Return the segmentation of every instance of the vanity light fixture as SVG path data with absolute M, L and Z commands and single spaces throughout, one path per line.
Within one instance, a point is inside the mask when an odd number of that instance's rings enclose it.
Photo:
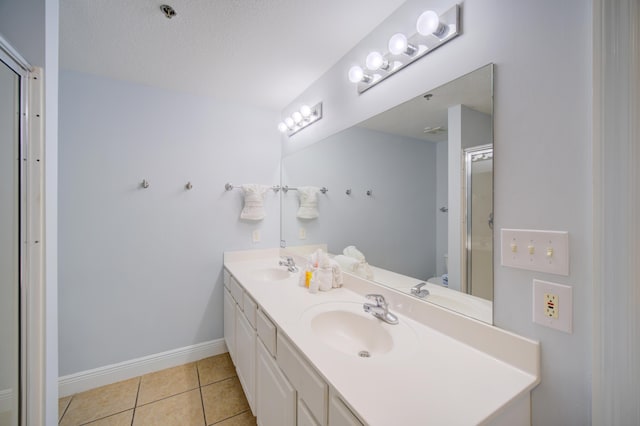
M 282 133 L 286 133 L 289 137 L 293 135 L 304 128 L 322 118 L 322 102 L 320 102 L 312 107 L 305 105 L 301 106 L 299 111 L 295 111 L 290 116 L 283 119 L 283 121 L 278 124 L 278 128 Z
M 427 54 L 461 34 L 460 25 L 460 6 L 456 5 L 439 15 L 436 11 L 430 10 L 425 11 L 416 19 L 415 33 L 409 36 L 401 32 L 396 33 L 391 36 L 388 43 L 388 53 L 373 51 L 367 55 L 365 62 L 367 72 L 359 65 L 353 65 L 349 70 L 348 74 L 349 80 L 357 85 L 357 89 L 360 94 Z

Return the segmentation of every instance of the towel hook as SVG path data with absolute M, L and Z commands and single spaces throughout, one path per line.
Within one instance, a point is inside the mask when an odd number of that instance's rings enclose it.
M 194 187 L 193 186 L 189 180 L 185 186 L 186 190 L 190 190 Z
M 230 191 L 234 189 L 234 186 L 230 183 L 226 183 L 225 185 L 225 189 L 226 191 Z
M 366 195 L 368 196 L 372 196 L 372 189 L 371 191 L 370 189 L 366 191 Z
M 347 194 L 345 195 L 351 195 L 352 191 L 351 188 L 347 188 L 349 189 L 346 189 L 345 193 Z
M 143 181 L 141 183 L 142 188 L 146 189 L 149 188 L 150 184 L 149 183 L 146 179 L 143 179 Z
M 320 193 L 321 191 L 324 195 L 325 194 L 329 191 L 328 190 L 326 187 L 322 187 L 320 190 Z

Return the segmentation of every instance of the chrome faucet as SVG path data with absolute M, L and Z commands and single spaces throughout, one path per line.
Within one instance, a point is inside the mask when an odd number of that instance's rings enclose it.
M 363 307 L 364 311 L 370 313 L 375 317 L 381 319 L 381 320 L 390 324 L 398 324 L 398 320 L 397 316 L 389 312 L 388 308 L 388 304 L 383 296 L 379 294 L 367 294 L 365 297 L 370 300 L 374 300 L 375 304 L 369 303 L 364 303 Z
M 428 289 L 423 289 L 421 288 L 427 284 L 424 282 L 422 282 L 411 288 L 411 294 L 419 298 L 423 298 L 429 295 L 430 294 Z
M 279 261 L 279 265 L 282 266 L 286 266 L 288 270 L 288 271 L 293 273 L 298 272 L 298 268 L 295 264 L 293 257 L 289 256 L 285 257 Z

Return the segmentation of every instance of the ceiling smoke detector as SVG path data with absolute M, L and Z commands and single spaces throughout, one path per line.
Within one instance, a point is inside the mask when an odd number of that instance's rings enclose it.
M 166 18 L 170 19 L 176 16 L 177 14 L 174 8 L 168 5 L 162 5 L 161 7 L 160 5 L 161 12 L 162 11 Z

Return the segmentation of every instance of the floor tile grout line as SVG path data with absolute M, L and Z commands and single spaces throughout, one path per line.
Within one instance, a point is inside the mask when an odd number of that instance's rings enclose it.
M 82 426 L 89 425 L 92 423 L 112 417 L 126 412 L 134 410 L 133 408 L 130 408 L 117 412 L 95 419 L 92 420 L 88 422 L 80 423 L 79 426 Z
M 131 426 L 133 426 L 135 418 L 136 411 L 138 404 L 138 402 L 140 391 L 142 379 L 142 376 L 139 376 L 137 393 L 136 394 L 136 401 L 135 399 L 133 414 L 132 412 Z
M 205 409 L 203 396 L 202 391 L 202 385 L 200 377 L 200 370 L 198 366 L 198 362 L 196 362 L 196 369 L 198 381 L 201 404 L 204 423 L 204 426 L 207 426 L 207 422 Z
M 59 424 L 61 423 L 64 416 L 67 412 L 71 403 L 73 400 L 74 395 L 72 394 L 70 399 L 68 403 L 67 403 L 62 415 L 62 417 L 61 415 L 58 421 L 58 425 Z
M 207 426 L 215 426 L 215 425 L 225 421 L 241 415 L 245 413 L 250 412 L 250 408 L 246 410 L 242 411 L 233 415 L 222 419 Z

